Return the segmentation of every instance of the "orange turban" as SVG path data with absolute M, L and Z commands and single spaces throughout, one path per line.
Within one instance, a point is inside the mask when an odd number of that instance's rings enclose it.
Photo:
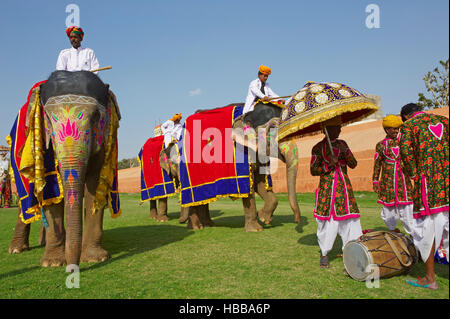
M 259 68 L 259 72 L 265 75 L 270 75 L 271 73 L 271 69 L 269 67 L 262 65 Z
M 182 116 L 181 113 L 178 113 L 174 115 L 171 120 L 175 122 L 175 121 L 180 120 L 181 120 Z
M 73 26 L 66 28 L 66 33 L 69 38 L 72 32 L 78 35 L 83 39 L 84 33 L 81 27 Z

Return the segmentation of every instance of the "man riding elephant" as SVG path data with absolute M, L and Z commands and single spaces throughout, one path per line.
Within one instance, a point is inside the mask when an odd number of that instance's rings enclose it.
M 84 32 L 82 28 L 75 26 L 71 26 L 66 29 L 66 33 L 69 39 L 72 46 L 71 48 L 62 50 L 59 54 L 56 65 L 56 70 L 75 71 L 89 71 L 94 70 L 99 68 L 99 63 L 95 54 L 93 50 L 89 48 L 85 48 L 81 46 L 84 36 Z M 98 70 L 93 73 L 98 73 Z
M 94 73 L 86 71 L 71 72 L 65 71 L 54 71 L 47 81 L 43 81 L 34 86 L 28 97 L 28 101 L 20 111 L 9 137 L 12 155 L 12 166 L 20 199 L 20 217 L 23 225 L 42 218 L 47 225 L 45 253 L 41 260 L 41 266 L 60 266 L 66 264 L 77 264 L 81 261 L 103 261 L 109 258 L 108 253 L 101 246 L 103 231 L 103 210 L 108 204 L 113 218 L 121 215 L 117 184 L 117 130 L 119 126 L 120 114 L 114 94 L 109 89 Z M 15 234 L 9 251 L 14 251 L 13 245 L 20 245 L 15 239 L 26 230 L 17 223 Z M 84 230 L 82 224 L 83 218 L 83 198 L 84 200 Z

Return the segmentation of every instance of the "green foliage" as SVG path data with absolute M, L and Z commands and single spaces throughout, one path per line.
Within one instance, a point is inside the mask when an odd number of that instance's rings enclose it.
M 432 72 L 428 72 L 424 77 L 425 84 L 427 92 L 431 93 L 432 97 L 431 99 L 426 97 L 423 93 L 419 93 L 419 99 L 417 104 L 425 108 L 437 108 L 444 107 L 449 105 L 449 60 L 445 61 L 440 61 L 440 66 L 444 69 L 441 71 L 437 66 Z
M 133 167 L 137 167 L 140 165 L 138 157 L 134 157 L 134 158 L 127 159 L 123 159 L 118 162 L 118 169 L 124 169 Z
M 222 199 L 210 205 L 211 216 L 216 226 L 197 231 L 187 229 L 185 224 L 178 224 L 179 211 L 177 196 L 169 199 L 169 222 L 163 223 L 149 219 L 149 202 L 141 204 L 139 194 L 121 194 L 122 216 L 114 220 L 105 211 L 103 245 L 112 257 L 105 263 L 84 263 L 80 265 L 80 288 L 68 289 L 65 284 L 68 275 L 63 268 L 41 268 L 38 264 L 45 248 L 37 246 L 40 222 L 31 225 L 30 250 L 18 255 L 9 255 L 8 250 L 17 216 L 17 209 L 0 209 L 0 299 L 17 298 L 80 298 L 95 299 L 102 298 L 201 299 L 205 298 L 220 299 L 322 299 L 326 298 L 339 299 L 449 299 L 449 267 L 436 264 L 436 273 L 439 289 L 435 291 L 407 286 L 405 279 L 424 275 L 425 267 L 422 262 L 416 265 L 409 274 L 381 280 L 379 288 L 368 289 L 364 282 L 357 282 L 343 274 L 344 267 L 342 259 L 338 257 L 342 243 L 338 235 L 333 249 L 330 253 L 330 269 L 319 268 L 319 249 L 316 236 L 317 224 L 312 214 L 314 203 L 314 194 L 298 194 L 303 221 L 300 225 L 295 224 L 286 194 L 276 194 L 279 201 L 272 225 L 264 226 L 264 231 L 256 233 L 245 233 L 242 202 Z M 380 209 L 374 193 L 356 192 L 357 201 L 361 211 L 361 222 L 363 229 L 386 230 L 385 226 L 380 217 Z M 261 208 L 264 203 L 258 198 L 256 207 Z

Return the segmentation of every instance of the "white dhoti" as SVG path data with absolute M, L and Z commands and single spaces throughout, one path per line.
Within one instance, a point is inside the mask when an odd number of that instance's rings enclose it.
M 350 218 L 345 220 L 337 221 L 331 216 L 330 220 L 320 220 L 316 219 L 318 224 L 317 233 L 318 241 L 322 254 L 322 256 L 326 256 L 333 247 L 337 234 L 339 234 L 342 240 L 342 250 L 349 241 L 358 239 L 362 235 L 362 231 L 360 222 L 360 218 Z
M 387 226 L 391 231 L 395 229 L 397 225 L 399 218 L 406 232 L 411 235 L 413 230 L 414 224 L 415 223 L 413 215 L 413 204 L 408 205 L 390 206 L 383 206 L 381 213 L 381 217 Z
M 425 263 L 430 255 L 433 244 L 434 241 L 436 250 L 432 253 L 435 254 L 442 241 L 442 248 L 445 252 L 448 262 L 449 260 L 449 216 L 447 211 L 426 216 L 416 219 L 412 235 L 416 247 L 420 252 L 422 259 Z

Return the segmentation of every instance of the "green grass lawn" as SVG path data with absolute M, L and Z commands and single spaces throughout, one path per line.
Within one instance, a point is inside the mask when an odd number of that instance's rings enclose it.
M 217 226 L 197 231 L 188 230 L 185 224 L 178 224 L 179 213 L 176 198 L 169 199 L 169 222 L 162 223 L 149 219 L 149 202 L 140 205 L 139 194 L 121 194 L 122 216 L 117 219 L 109 218 L 109 211 L 105 213 L 103 245 L 112 257 L 109 261 L 102 263 L 84 263 L 80 265 L 80 289 L 68 289 L 65 284 L 67 275 L 64 268 L 41 268 L 39 264 L 44 248 L 37 245 L 40 222 L 32 224 L 30 240 L 31 250 L 18 255 L 9 255 L 8 249 L 17 217 L 17 208 L 0 209 L 0 298 L 190 298 L 301 299 L 318 298 L 372 299 L 449 298 L 449 266 L 436 264 L 436 272 L 439 289 L 435 291 L 411 287 L 405 283 L 405 278 L 423 276 L 425 267 L 420 261 L 409 274 L 381 280 L 379 288 L 368 289 L 364 282 L 359 282 L 345 276 L 342 258 L 336 257 L 341 251 L 341 241 L 339 236 L 330 255 L 330 269 L 319 268 L 319 249 L 316 236 L 317 224 L 312 214 L 313 204 L 313 194 L 298 194 L 303 221 L 300 225 L 295 224 L 286 194 L 277 194 L 279 202 L 272 224 L 264 227 L 264 232 L 245 233 L 242 202 L 222 199 L 210 205 L 211 216 Z M 357 192 L 356 196 L 361 213 L 362 229 L 385 230 L 385 226 L 380 217 L 380 208 L 373 193 Z M 258 198 L 257 206 L 262 207 L 262 201 Z

